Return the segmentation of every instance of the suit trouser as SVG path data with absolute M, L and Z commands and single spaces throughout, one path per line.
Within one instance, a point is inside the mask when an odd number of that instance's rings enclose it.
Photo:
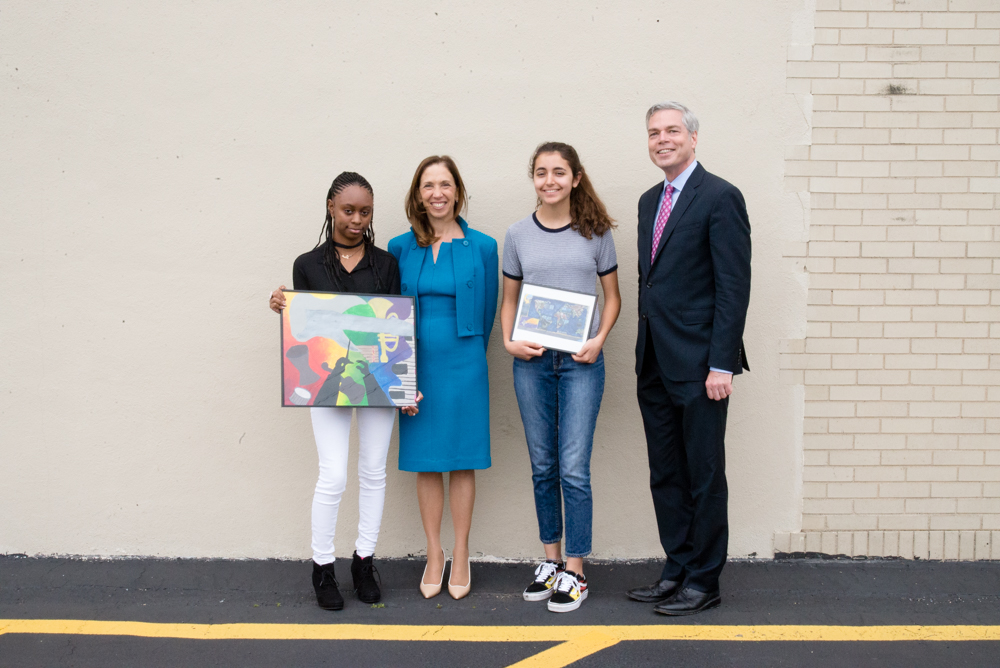
M 728 539 L 727 490 L 724 443 L 728 398 L 718 401 L 708 399 L 704 381 L 675 382 L 664 377 L 657 361 L 652 338 L 647 328 L 643 362 L 637 383 L 637 395 L 646 435 L 650 475 L 650 484 L 661 544 L 667 556 L 661 579 L 684 582 L 686 586 L 706 593 L 718 590 L 718 578 L 726 562 Z

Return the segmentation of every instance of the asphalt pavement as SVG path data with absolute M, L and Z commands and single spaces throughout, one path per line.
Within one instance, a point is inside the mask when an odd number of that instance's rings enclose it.
M 544 603 L 526 603 L 519 594 L 531 577 L 531 564 L 473 563 L 473 594 L 457 602 L 444 593 L 427 601 L 416 591 L 423 564 L 417 560 L 376 560 L 384 591 L 381 605 L 361 604 L 350 591 L 349 562 L 338 561 L 338 573 L 347 602 L 343 612 L 319 610 L 310 585 L 310 562 L 134 559 L 102 560 L 39 558 L 0 555 L 0 666 L 468 666 L 588 666 L 995 666 L 1000 664 L 1000 562 L 938 562 L 891 560 L 794 560 L 729 562 L 722 576 L 722 607 L 691 617 L 667 618 L 623 595 L 628 588 L 656 580 L 661 564 L 650 562 L 588 564 L 589 598 L 578 611 L 562 614 L 548 613 Z

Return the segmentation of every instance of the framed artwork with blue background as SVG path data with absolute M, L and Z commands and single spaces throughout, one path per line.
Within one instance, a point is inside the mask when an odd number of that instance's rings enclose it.
M 563 290 L 522 282 L 518 300 L 518 304 L 511 341 L 524 340 L 539 344 L 548 349 L 577 354 L 588 339 L 597 304 L 597 295 Z

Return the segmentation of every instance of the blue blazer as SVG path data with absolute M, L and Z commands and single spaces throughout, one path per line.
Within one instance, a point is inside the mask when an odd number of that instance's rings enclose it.
M 457 335 L 461 337 L 482 336 L 486 347 L 494 323 L 499 289 L 498 245 L 495 239 L 481 232 L 471 229 L 466 221 L 459 216 L 458 221 L 465 235 L 465 239 L 455 239 L 452 244 L 456 289 Z M 401 278 L 401 294 L 419 298 L 418 279 L 426 255 L 431 251 L 430 247 L 420 247 L 412 230 L 390 240 L 387 249 L 398 261 Z

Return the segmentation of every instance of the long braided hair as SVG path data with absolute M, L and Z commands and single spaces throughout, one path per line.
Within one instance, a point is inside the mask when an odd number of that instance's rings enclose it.
M 339 254 L 334 244 L 333 221 L 328 204 L 326 210 L 325 222 L 314 250 L 323 246 L 323 262 L 335 287 L 341 290 L 344 271 Z M 348 187 L 352 185 L 360 186 L 374 196 L 373 189 L 369 182 L 358 173 L 345 171 L 338 175 L 333 181 L 327 195 L 327 202 L 331 201 Z M 376 292 L 381 292 L 382 283 L 375 257 L 373 220 L 363 233 L 364 254 L 368 256 L 374 279 Z

